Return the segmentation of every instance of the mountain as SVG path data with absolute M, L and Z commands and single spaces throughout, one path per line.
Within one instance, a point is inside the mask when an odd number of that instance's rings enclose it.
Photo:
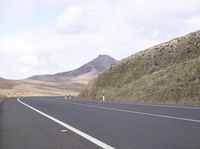
M 70 95 L 77 96 L 81 89 L 86 86 L 89 80 L 93 78 L 98 74 L 105 70 L 117 61 L 111 57 L 107 55 L 99 55 L 97 58 L 86 64 L 75 70 L 66 72 L 59 73 L 52 75 L 42 75 L 34 76 L 24 80 L 8 80 L 1 78 L 0 79 L 0 96 L 25 96 L 54 95 Z
M 112 65 L 113 64 L 117 62 L 115 59 L 107 55 L 99 55 L 98 57 L 93 60 L 82 66 L 77 69 L 70 71 L 58 73 L 51 75 L 39 75 L 28 78 L 29 79 L 34 80 L 51 81 L 63 81 L 70 78 L 75 77 L 77 77 L 81 75 L 93 72 L 93 74 L 97 74 L 102 72 Z
M 95 79 L 90 82 L 87 87 L 82 90 L 79 96 L 81 98 L 95 98 L 99 99 L 102 98 L 102 92 L 105 91 L 105 96 L 107 99 L 124 100 L 122 99 L 144 102 L 170 103 L 193 104 L 200 104 L 200 31 L 197 31 L 184 36 L 152 47 L 128 57 L 120 61 L 101 74 Z

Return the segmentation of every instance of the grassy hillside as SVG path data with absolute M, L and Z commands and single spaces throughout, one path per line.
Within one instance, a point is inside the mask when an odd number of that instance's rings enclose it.
M 179 103 L 200 104 L 200 31 L 196 31 L 198 32 L 191 33 L 185 36 L 171 40 L 171 41 L 160 44 L 133 55 L 127 58 L 122 60 L 113 66 L 108 70 L 101 74 L 86 87 L 80 94 L 80 98 L 101 98 L 103 89 L 105 91 L 105 95 L 107 99 L 112 99 L 119 100 L 123 99 L 132 100 L 136 100 L 144 102 L 150 102 Z

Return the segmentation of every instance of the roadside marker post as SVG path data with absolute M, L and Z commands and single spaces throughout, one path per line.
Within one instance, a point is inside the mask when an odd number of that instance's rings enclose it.
M 103 101 L 105 101 L 105 91 L 103 91 Z

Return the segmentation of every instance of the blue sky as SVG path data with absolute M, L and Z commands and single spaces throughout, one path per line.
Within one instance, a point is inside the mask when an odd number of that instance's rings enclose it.
M 19 0 L 0 0 L 0 7 L 0 77 L 12 79 L 22 79 L 37 74 L 53 73 L 71 70 L 76 68 L 101 54 L 107 54 L 117 59 L 121 59 L 152 46 L 171 39 L 200 29 L 200 1 L 198 0 L 138 0 L 102 0 L 100 1 L 88 0 Z

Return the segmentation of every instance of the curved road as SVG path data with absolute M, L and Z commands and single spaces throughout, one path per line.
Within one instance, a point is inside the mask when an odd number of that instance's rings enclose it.
M 14 98 L 4 101 L 3 105 L 0 108 L 0 148 L 3 149 L 53 149 L 57 148 L 61 149 L 72 148 L 77 149 L 110 148 L 133 149 L 153 149 L 157 148 L 162 149 L 200 149 L 200 108 L 191 107 L 173 106 L 131 103 L 124 103 L 78 100 L 65 100 L 64 97 L 26 97 L 21 99 Z

